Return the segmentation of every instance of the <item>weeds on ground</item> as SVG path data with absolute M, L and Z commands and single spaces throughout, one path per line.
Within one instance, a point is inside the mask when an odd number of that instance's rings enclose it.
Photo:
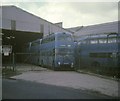
M 111 69 L 107 70 L 109 69 L 102 70 L 102 69 L 88 68 L 80 68 L 79 70 L 84 72 L 85 73 L 92 73 L 100 75 L 109 77 L 118 79 L 119 81 L 120 77 L 120 73 L 118 69 L 114 70 Z
M 17 72 L 17 71 L 10 68 L 3 68 L 2 71 L 2 77 L 4 78 L 8 78 L 12 76 L 14 76 L 22 73 Z

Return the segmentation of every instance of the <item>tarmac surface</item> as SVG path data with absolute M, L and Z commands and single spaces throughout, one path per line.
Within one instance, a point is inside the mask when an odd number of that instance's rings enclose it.
M 24 70 L 23 73 L 20 75 L 19 75 L 11 77 L 11 78 L 15 79 L 19 79 L 23 80 L 32 81 L 34 82 L 46 84 L 53 85 L 66 87 L 70 87 L 75 89 L 79 89 L 86 90 L 94 92 L 103 94 L 114 97 L 118 97 L 118 86 L 120 83 L 119 81 L 114 80 L 105 78 L 87 74 L 75 72 L 76 71 L 55 71 L 49 70 L 45 68 L 39 67 L 39 69 L 32 68 L 32 69 L 28 71 L 26 69 L 26 72 L 24 67 L 23 70 Z
M 116 99 L 116 98 L 108 96 L 107 96 L 100 94 L 92 92 L 90 92 L 78 89 L 74 89 L 70 87 L 65 87 L 52 85 L 40 83 L 34 82 L 23 80 L 7 79 L 3 79 L 2 96 L 3 101 L 5 99 L 33 99 L 31 100 L 38 99 Z

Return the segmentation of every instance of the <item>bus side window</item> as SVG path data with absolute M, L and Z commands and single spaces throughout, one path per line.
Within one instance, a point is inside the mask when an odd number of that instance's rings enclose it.
M 90 42 L 92 44 L 97 44 L 98 42 L 98 40 L 96 39 L 91 39 Z
M 108 38 L 108 43 L 116 43 L 116 38 Z
M 81 43 L 81 41 L 79 41 L 78 44 L 79 46 Z
M 99 39 L 99 43 L 107 43 L 107 39 Z

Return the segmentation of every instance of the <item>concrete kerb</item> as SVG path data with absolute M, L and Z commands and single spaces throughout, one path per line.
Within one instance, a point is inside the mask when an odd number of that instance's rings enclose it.
M 120 79 L 111 77 L 105 76 L 102 75 L 89 72 L 81 71 L 83 70 L 76 70 L 76 72 L 86 74 L 95 76 L 100 77 L 106 79 L 108 79 L 116 81 L 120 81 Z

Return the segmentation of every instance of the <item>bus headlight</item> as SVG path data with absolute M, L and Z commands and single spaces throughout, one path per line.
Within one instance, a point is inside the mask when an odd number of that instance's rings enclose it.
M 60 62 L 57 63 L 60 65 Z
M 71 47 L 71 45 L 68 45 L 68 47 Z

